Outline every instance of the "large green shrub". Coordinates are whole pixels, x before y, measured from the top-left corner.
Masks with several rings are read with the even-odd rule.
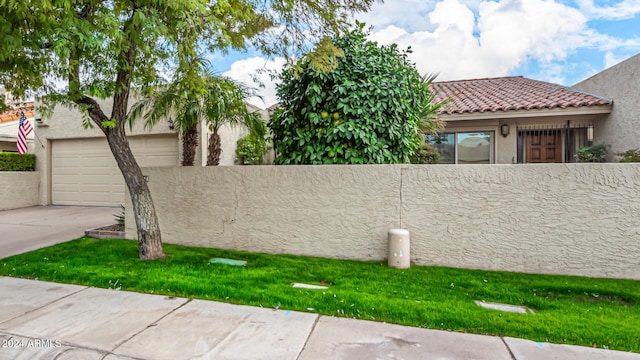
[[[408,163],[421,144],[420,128],[435,129],[437,121],[433,116],[438,106],[432,103],[433,97],[428,88],[434,77],[422,77],[407,57],[408,51],[400,51],[395,44],[388,46],[380,46],[375,42],[366,40],[367,33],[363,31],[364,24],[359,24],[359,28],[333,40],[334,45],[343,50],[343,55],[326,59],[325,63],[334,66],[331,71],[320,71],[308,58],[303,58],[295,65],[284,70],[277,91],[281,106],[274,113],[269,124],[271,128],[276,152],[275,164],[335,164]]]
[[[35,154],[25,154],[21,155],[17,153],[7,152],[0,152],[0,171],[35,171]]]

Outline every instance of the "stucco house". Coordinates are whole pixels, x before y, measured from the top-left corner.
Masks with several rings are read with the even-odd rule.
[[[436,101],[450,99],[437,116],[445,123],[445,130],[437,135],[426,138],[441,155],[441,163],[458,164],[550,163],[575,162],[575,152],[582,146],[599,141],[594,135],[596,130],[612,111],[613,103],[611,99],[559,85],[517,76],[438,82],[432,83],[432,89],[436,94]]]
[[[16,141],[17,143],[18,130],[20,114],[19,113],[21,107],[27,119],[35,128],[34,109],[34,102],[29,102],[20,104],[12,103],[10,104],[14,106],[21,106],[0,113],[0,152],[17,152]],[[35,134],[33,131],[27,135],[27,142],[28,152],[33,153],[34,151],[34,144]]]
[[[439,136],[429,136],[428,140],[442,155],[442,163],[462,164],[576,162],[575,153],[580,147],[592,144],[605,144],[608,148],[607,161],[615,161],[615,154],[640,147],[640,53],[589,78],[570,87],[529,79],[518,76],[454,81],[435,82],[431,89],[437,93],[436,100],[451,99],[438,115],[447,127]]]
[[[109,149],[105,137],[97,127],[84,129],[82,125],[82,114],[77,110],[64,107],[55,107],[51,118],[42,118],[36,110],[35,132],[39,141],[35,144],[36,168],[40,175],[40,203],[58,205],[85,205],[116,206],[125,203],[125,185],[120,171]],[[145,129],[142,121],[138,121],[131,131],[127,126],[128,140],[140,167],[161,166],[177,166],[181,164],[182,142],[177,131],[171,128],[168,118],[151,129]],[[219,130],[222,146],[220,165],[233,165],[236,157],[235,152],[237,139],[247,134],[248,130],[243,127],[224,126]],[[206,165],[207,145],[210,132],[205,124],[199,126],[199,145],[196,155],[196,165]],[[112,99],[99,101],[100,105],[106,114],[111,113]],[[262,112],[266,118],[266,112],[248,104],[250,110]],[[133,98],[130,105],[136,102]]]

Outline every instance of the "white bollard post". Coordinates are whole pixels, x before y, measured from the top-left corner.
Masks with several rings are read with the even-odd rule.
[[[410,235],[408,230],[402,229],[390,229],[388,232],[388,248],[389,252],[388,257],[388,266],[391,267],[405,269],[410,267]]]

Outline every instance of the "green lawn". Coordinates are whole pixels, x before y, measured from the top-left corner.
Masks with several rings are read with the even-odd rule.
[[[137,259],[137,243],[132,241],[80,239],[0,260],[0,275],[87,285],[158,294],[223,301],[232,303],[303,311],[437,329],[526,338],[531,340],[594,346],[640,353],[640,281],[569,277],[417,266],[404,270],[388,268],[385,262],[364,262],[284,255],[272,255],[171,245],[165,244],[166,259],[145,263]],[[535,315],[506,313],[480,308],[473,303],[477,300],[527,306],[535,311]],[[207,263],[214,256],[249,261],[246,267]],[[318,284],[324,282],[334,284],[327,290],[314,290],[291,288],[293,282]]]

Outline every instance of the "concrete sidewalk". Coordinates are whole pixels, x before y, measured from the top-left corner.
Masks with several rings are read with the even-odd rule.
[[[116,222],[114,216],[120,209],[112,207],[53,206],[38,206],[11,210],[0,211],[0,259],[59,243],[64,242],[83,236],[85,230],[92,228],[113,224]]]
[[[206,301],[51,283],[0,276],[0,360],[30,359],[85,360],[97,359],[120,360],[143,359],[318,359],[489,359],[493,360],[530,359],[591,359],[640,360],[640,354],[627,353],[582,347],[533,342],[526,340],[431,330],[283,310],[260,308]]]

